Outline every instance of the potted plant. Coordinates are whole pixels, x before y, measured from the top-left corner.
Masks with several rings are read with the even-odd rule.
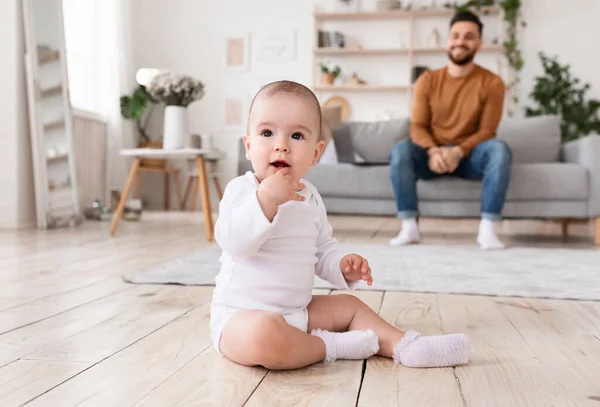
[[[529,96],[534,105],[525,109],[525,116],[529,117],[549,114],[561,116],[561,136],[564,143],[587,135],[591,133],[600,133],[600,100],[588,98],[587,94],[590,89],[590,84],[583,82],[572,74],[570,65],[564,65],[560,63],[557,57],[550,57],[540,51],[539,56],[543,69],[543,75],[535,77],[535,85]]]
[[[135,121],[136,127],[139,137],[139,141],[138,145],[141,147],[150,144],[150,138],[147,133],[147,128],[155,106],[157,101],[152,98],[145,87],[140,84],[131,95],[122,95],[120,98],[120,111],[123,118]]]
[[[131,95],[122,95],[120,98],[120,111],[123,118],[135,121],[137,132],[139,137],[138,144],[138,148],[162,148],[162,140],[151,140],[147,130],[148,126],[156,105],[158,101],[152,98],[145,86],[139,85]],[[164,159],[144,158],[140,164],[145,167],[164,168],[166,163]]]
[[[177,74],[169,72],[162,72],[152,78],[147,87],[148,92],[153,99],[160,101],[166,104],[163,133],[163,148],[168,149],[183,148],[189,146],[189,132],[188,128],[187,107],[192,103],[203,98],[204,94],[204,87],[203,83],[189,76]]]
[[[341,69],[337,64],[334,68],[330,65],[321,62],[319,65],[321,72],[321,83],[324,85],[333,85],[335,80],[341,73]]]

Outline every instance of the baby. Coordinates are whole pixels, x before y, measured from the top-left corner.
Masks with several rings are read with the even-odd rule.
[[[251,104],[247,132],[243,137],[247,156],[254,170],[231,181],[226,187],[215,228],[216,241],[222,249],[221,270],[217,278],[211,310],[211,336],[216,350],[229,359],[243,365],[282,370],[301,368],[322,361],[332,362],[337,359],[364,359],[376,354],[410,367],[440,367],[468,363],[469,339],[463,334],[425,336],[413,331],[403,332],[388,323],[356,297],[349,295],[312,295],[315,274],[340,289],[352,290],[363,281],[370,285],[373,281],[368,261],[358,254],[342,252],[332,234],[322,199],[315,187],[303,178],[312,166],[316,164],[325,144],[321,138],[321,113],[319,101],[309,89],[295,82],[282,81],[268,84],[258,92]]]

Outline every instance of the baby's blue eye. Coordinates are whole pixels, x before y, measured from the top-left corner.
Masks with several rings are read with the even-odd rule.
[[[264,130],[261,134],[262,136],[267,137],[271,137],[273,135],[271,131],[269,130]]]
[[[304,136],[300,133],[297,132],[292,135],[292,138],[296,140],[300,140],[304,139]]]

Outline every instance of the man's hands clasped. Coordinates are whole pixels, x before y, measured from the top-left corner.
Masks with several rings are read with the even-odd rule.
[[[428,164],[429,167],[433,172],[438,174],[451,173],[455,171],[464,155],[460,147],[456,146],[451,147],[434,147],[429,149],[428,152],[429,157]]]

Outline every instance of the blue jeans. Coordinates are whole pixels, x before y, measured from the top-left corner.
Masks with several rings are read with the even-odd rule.
[[[397,209],[398,217],[403,219],[418,217],[417,179],[431,180],[442,176],[455,176],[469,180],[483,180],[483,186],[481,208],[482,218],[493,220],[500,220],[509,183],[512,158],[512,153],[506,142],[496,139],[490,139],[475,147],[467,158],[461,160],[457,168],[453,173],[440,175],[430,171],[428,164],[428,155],[425,149],[415,144],[410,140],[405,140],[398,143],[393,147],[390,155],[391,177]]]

